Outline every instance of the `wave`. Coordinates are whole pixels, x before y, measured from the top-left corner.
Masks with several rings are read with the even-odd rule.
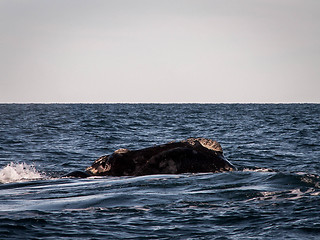
[[[35,165],[29,165],[23,162],[24,163],[15,163],[11,162],[6,166],[1,169],[0,170],[0,183],[6,183],[23,181],[30,180],[41,179],[45,177],[46,176],[42,173],[38,172],[34,166]]]

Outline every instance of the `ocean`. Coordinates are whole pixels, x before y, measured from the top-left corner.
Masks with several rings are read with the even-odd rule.
[[[0,104],[0,239],[212,239],[320,239],[320,104]],[[223,148],[225,157],[239,169],[232,172],[212,173],[152,175],[135,177],[92,177],[84,179],[61,177],[71,171],[82,170],[91,165],[95,159],[121,148],[127,148],[132,150],[185,139],[191,137],[203,137],[217,140]]]

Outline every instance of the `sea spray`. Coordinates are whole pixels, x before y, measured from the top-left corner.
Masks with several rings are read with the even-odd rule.
[[[15,163],[11,162],[11,163],[4,167],[0,170],[0,183],[5,183],[21,181],[26,180],[31,180],[43,178],[43,174],[39,173],[35,168],[33,165],[29,165],[23,162],[24,163]]]

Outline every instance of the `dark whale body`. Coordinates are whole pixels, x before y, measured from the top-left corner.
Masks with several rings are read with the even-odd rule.
[[[77,177],[98,176],[136,176],[156,174],[168,174],[191,173],[215,172],[231,171],[237,169],[223,156],[223,151],[219,143],[210,139],[200,138],[189,138],[189,139],[177,142],[172,142],[138,150],[119,149],[110,155],[103,156],[94,161],[94,163],[83,172],[78,171],[68,174],[67,176]]]

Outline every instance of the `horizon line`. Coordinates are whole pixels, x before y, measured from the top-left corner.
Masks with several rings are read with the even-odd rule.
[[[320,102],[0,102],[0,104],[320,104]]]

